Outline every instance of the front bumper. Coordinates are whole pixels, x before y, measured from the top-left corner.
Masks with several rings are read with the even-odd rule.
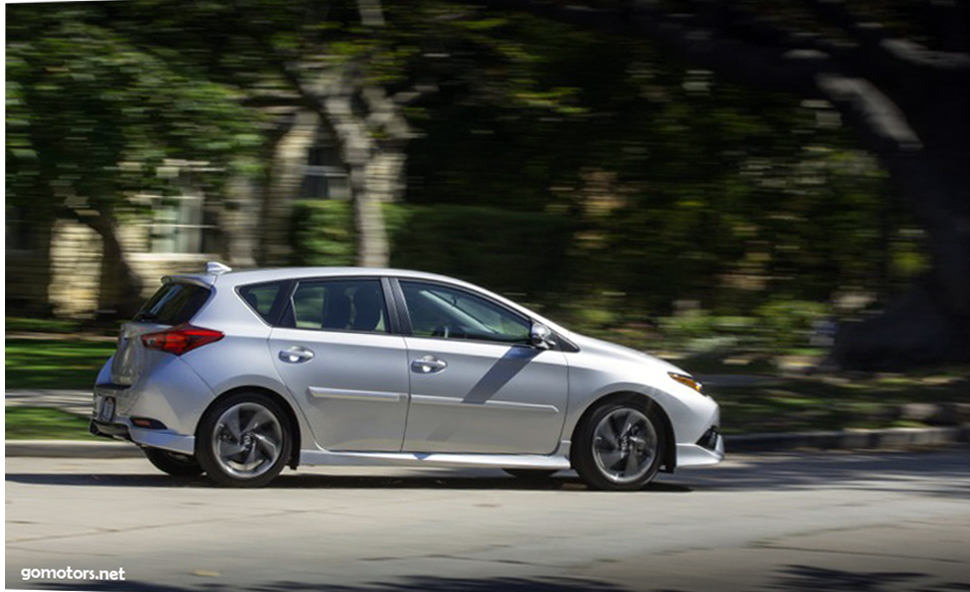
[[[724,440],[722,435],[717,433],[712,449],[698,444],[677,444],[677,468],[715,465],[723,461],[725,455],[724,446]]]

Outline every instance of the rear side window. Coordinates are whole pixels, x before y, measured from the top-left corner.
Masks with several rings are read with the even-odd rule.
[[[382,288],[379,280],[361,279],[363,280],[329,280],[300,282],[292,297],[292,303],[280,324],[284,327],[321,330],[376,332],[387,333],[387,319]]]
[[[176,325],[188,322],[201,308],[209,298],[210,289],[193,284],[171,282],[163,285],[142,308],[134,318],[135,322],[155,323],[169,325]]]
[[[283,287],[288,283],[284,281],[248,285],[238,288],[238,292],[242,299],[265,320],[269,324],[273,324],[274,312],[282,305],[283,291]]]

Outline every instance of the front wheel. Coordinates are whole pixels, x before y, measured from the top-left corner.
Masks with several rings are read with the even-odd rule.
[[[273,480],[283,469],[290,455],[292,444],[292,437],[285,412],[272,398],[260,393],[239,393],[220,401],[207,412],[200,424],[196,440],[197,458],[208,475],[220,485],[236,487],[261,487]]]
[[[161,449],[147,447],[142,450],[150,462],[158,469],[172,476],[185,477],[192,477],[200,475],[204,470],[193,456]]]
[[[653,479],[659,470],[665,435],[661,424],[656,415],[639,402],[634,399],[603,404],[588,416],[578,431],[574,461],[574,467],[581,478],[590,486],[596,489],[626,491],[639,490]]]

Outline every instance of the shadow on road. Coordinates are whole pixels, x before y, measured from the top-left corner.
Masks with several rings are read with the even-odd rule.
[[[285,581],[256,584],[242,587],[208,583],[195,587],[177,587],[134,581],[102,583],[95,585],[40,584],[43,588],[54,590],[93,590],[139,592],[187,592],[191,590],[214,592],[237,590],[245,592],[294,592],[317,591],[340,592],[486,592],[494,591],[513,592],[631,592],[630,589],[595,580],[570,578],[546,579],[516,578],[491,578],[483,579],[419,576],[406,578],[393,582],[376,582],[357,587],[328,585],[323,583]],[[935,577],[928,574],[908,572],[875,572],[835,570],[801,565],[792,565],[780,568],[766,585],[754,589],[750,592],[795,592],[824,590],[830,592],[886,592],[890,590],[904,592],[958,592],[970,590],[970,583],[933,581]],[[651,592],[694,592],[696,588],[642,588]],[[730,581],[724,581],[722,591],[735,590]]]
[[[547,479],[528,480],[507,476],[494,476],[496,472],[490,470],[488,475],[471,477],[458,475],[450,476],[445,472],[436,472],[432,475],[412,476],[357,476],[285,473],[273,481],[266,489],[458,489],[481,490],[556,491],[588,491],[587,487],[576,477],[568,475]],[[6,473],[6,480],[19,483],[38,485],[125,487],[192,488],[217,488],[215,484],[203,477],[193,478],[181,478],[158,474],[145,475],[139,474],[16,473]],[[638,493],[663,492],[691,492],[691,488],[676,483],[654,482]]]

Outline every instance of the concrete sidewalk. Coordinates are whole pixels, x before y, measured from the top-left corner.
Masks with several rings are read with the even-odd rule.
[[[84,390],[64,389],[17,389],[5,391],[5,407],[16,406],[23,406],[57,408],[73,414],[85,416],[91,414],[93,403],[93,389]]]

